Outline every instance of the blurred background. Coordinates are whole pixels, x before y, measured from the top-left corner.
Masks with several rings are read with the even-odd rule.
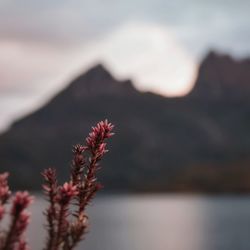
[[[250,90],[250,0],[189,0],[164,1],[160,0],[112,0],[34,1],[0,0],[0,170],[11,172],[10,182],[14,189],[21,188],[39,192],[42,182],[40,171],[49,166],[56,166],[62,182],[66,180],[69,172],[72,145],[83,142],[91,127],[97,122],[106,118],[115,124],[115,135],[109,146],[110,152],[106,155],[100,177],[105,188],[90,207],[90,233],[79,249],[94,250],[168,250],[244,250],[250,248]],[[43,224],[42,208],[47,205],[40,197],[33,206],[33,221],[30,229],[29,238],[34,250],[40,246],[46,236],[37,225]]]

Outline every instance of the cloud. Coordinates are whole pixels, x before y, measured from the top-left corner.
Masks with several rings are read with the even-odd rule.
[[[192,56],[174,39],[174,35],[163,26],[148,23],[136,22],[129,22],[113,32],[101,41],[94,44],[87,49],[88,53],[84,55],[95,60],[101,59],[114,73],[119,78],[131,78],[135,83],[137,88],[143,91],[153,91],[165,95],[183,95],[190,91],[192,87],[196,72],[197,66]]]
[[[214,1],[216,0],[207,1],[193,0],[189,1],[183,0],[170,1],[162,0],[129,0],[125,1],[121,0],[75,0],[71,1],[63,0],[50,0],[36,1],[28,0],[24,2],[16,0],[4,0],[0,2],[0,33],[2,39],[15,39],[27,41],[34,41],[37,43],[46,43],[52,46],[70,47],[79,45],[92,40],[100,38],[108,32],[131,20],[137,20],[150,23],[155,23],[169,27],[173,30],[175,35],[183,45],[198,57],[210,46],[226,48],[236,54],[250,53],[250,36],[249,32],[250,24],[248,19],[250,4],[248,0],[231,1],[225,0]]]

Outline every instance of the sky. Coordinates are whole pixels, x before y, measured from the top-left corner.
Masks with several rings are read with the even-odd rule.
[[[199,62],[210,49],[214,49],[223,53],[229,53],[238,58],[250,55],[250,23],[249,19],[250,5],[250,0],[240,0],[236,1],[228,0],[177,0],[173,1],[165,0],[47,0],[41,1],[33,0],[0,0],[0,130],[6,129],[13,120],[30,112],[44,103],[78,74],[99,62],[103,63],[117,79],[131,78],[136,88],[142,91],[152,91],[167,96],[177,96],[186,94],[192,89],[197,72]]]

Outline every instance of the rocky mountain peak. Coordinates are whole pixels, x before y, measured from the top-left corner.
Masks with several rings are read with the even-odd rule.
[[[201,64],[200,67],[196,84],[193,90],[190,95],[195,97],[208,98],[220,98],[224,97],[229,98],[240,98],[245,97],[250,95],[250,59],[245,59],[237,60],[227,55],[221,54],[211,51],[207,55]]]
[[[131,94],[136,92],[131,81],[127,80],[119,81],[113,77],[103,65],[99,64],[89,70],[72,81],[71,86],[70,84],[69,89],[74,96],[77,97],[100,96],[98,95],[118,95]]]

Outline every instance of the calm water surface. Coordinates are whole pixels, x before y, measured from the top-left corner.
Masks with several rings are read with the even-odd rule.
[[[250,197],[207,197],[170,195],[148,196],[99,196],[94,202],[89,210],[90,221],[91,223],[90,232],[83,243],[77,249],[92,250],[246,250],[250,249]],[[46,236],[44,230],[41,229],[41,225],[45,223],[42,211],[47,203],[40,198],[38,198],[32,208],[33,217],[28,236],[33,250],[41,249],[42,241]]]

